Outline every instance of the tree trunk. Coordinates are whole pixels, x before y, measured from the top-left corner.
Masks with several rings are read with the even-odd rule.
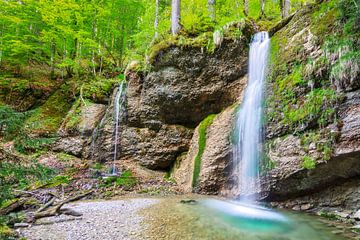
[[[281,10],[282,18],[287,18],[289,16],[291,5],[291,0],[280,0],[280,4]]]
[[[177,35],[181,28],[180,23],[180,0],[172,0],[172,6],[171,23],[171,31],[174,36]]]
[[[249,14],[249,0],[243,0],[244,6],[244,12],[245,16],[248,16]]]
[[[51,79],[55,79],[55,60],[56,48],[55,41],[53,38],[50,44],[51,52],[51,74],[50,72]]]
[[[264,10],[265,12],[265,0],[260,0],[260,5],[261,9],[260,16],[264,16],[265,14]]]
[[[215,21],[216,19],[216,14],[215,10],[216,10],[215,8],[216,0],[208,0],[208,9],[211,20]]]
[[[159,1],[161,0],[156,0],[155,11],[154,29],[154,39],[158,38],[158,33],[159,17]]]

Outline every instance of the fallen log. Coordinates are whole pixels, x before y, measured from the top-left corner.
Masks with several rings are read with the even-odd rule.
[[[0,209],[0,215],[6,215],[18,209],[23,206],[26,201],[27,200],[20,198],[22,199],[17,199],[13,201],[13,202],[6,206]]]
[[[59,202],[55,203],[55,197],[43,206],[37,211],[33,213],[28,213],[25,219],[26,224],[27,223],[35,223],[37,219],[48,217],[55,216],[62,214],[74,216],[81,216],[82,214],[70,209],[61,209],[62,206],[66,204],[74,201],[79,200],[93,193],[93,191],[90,191],[83,193],[66,199]]]

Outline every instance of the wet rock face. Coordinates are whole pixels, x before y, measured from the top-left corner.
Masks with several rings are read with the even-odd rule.
[[[194,191],[203,194],[219,194],[225,191],[228,185],[230,174],[229,174],[231,167],[231,157],[232,153],[231,146],[230,137],[232,129],[235,112],[235,107],[230,107],[215,117],[214,122],[206,129],[206,142],[205,149],[202,155],[201,160],[200,172],[197,185],[193,188],[192,184],[193,180],[194,162],[199,150],[199,137],[198,128],[196,128],[191,142],[189,151],[185,157],[178,163],[178,167],[174,169],[173,177],[177,182],[180,189],[185,192],[189,192]]]
[[[102,162],[114,160],[114,150],[115,144],[117,144],[119,154],[115,160],[128,159],[136,161],[141,165],[151,169],[169,169],[176,158],[182,152],[187,151],[190,140],[192,136],[193,130],[179,125],[171,125],[156,121],[148,121],[148,127],[137,127],[129,126],[127,118],[127,110],[121,113],[118,143],[114,142],[114,124],[113,113],[114,97],[106,112],[105,117],[102,121],[102,126],[98,127],[97,133],[92,136],[92,144],[88,145],[84,151],[88,153],[88,157]],[[129,89],[129,93],[131,94],[134,89]]]
[[[76,136],[74,137],[65,137],[61,138],[54,144],[53,149],[55,151],[59,152],[61,151],[74,156],[80,157],[83,155],[84,139],[80,136]]]
[[[123,130],[120,144],[121,148],[121,155],[127,158],[131,158],[137,161],[142,165],[150,169],[169,169],[176,158],[179,155],[183,152],[187,151],[193,131],[192,130],[179,125],[162,125],[161,128],[157,131],[147,128],[140,128],[128,127]]]
[[[343,103],[339,105],[338,114],[338,124],[333,124],[320,131],[326,131],[337,137],[330,146],[332,153],[328,160],[324,159],[323,149],[319,148],[323,142],[329,141],[329,135],[313,139],[311,143],[301,144],[301,138],[304,139],[304,135],[298,136],[288,135],[288,136],[272,139],[270,145],[272,145],[268,152],[268,156],[274,164],[275,168],[269,171],[267,175],[263,180],[263,188],[267,193],[269,200],[283,200],[288,198],[301,196],[330,187],[351,178],[360,176],[360,95],[360,91],[346,93],[346,99]],[[310,157],[315,163],[314,169],[305,169],[303,166],[304,157]],[[356,194],[360,199],[360,193]]]
[[[146,126],[155,121],[162,122],[168,124],[179,124],[190,127],[194,127],[209,114],[219,112],[226,107],[236,102],[245,83],[243,79],[247,72],[247,65],[248,43],[243,40],[237,43],[231,42],[226,42],[213,54],[204,53],[200,48],[182,49],[178,47],[172,47],[164,51],[158,56],[154,65],[154,70],[144,77],[140,77],[132,76],[129,84],[128,95],[128,114],[129,125],[134,126]]]
[[[71,128],[67,128],[66,119],[64,122],[58,132],[60,136],[59,140],[53,144],[53,150],[58,152],[62,151],[75,156],[80,157],[87,157],[88,154],[87,149],[88,142],[92,140],[90,138],[94,130],[97,126],[101,120],[104,115],[106,110],[106,106],[102,104],[95,104],[93,103],[88,105],[82,106],[79,110],[80,114],[79,118],[75,124]]]

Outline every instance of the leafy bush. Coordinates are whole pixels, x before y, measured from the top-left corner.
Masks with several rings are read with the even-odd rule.
[[[15,138],[18,135],[22,128],[25,120],[28,114],[29,113],[20,113],[15,111],[9,107],[5,105],[0,105],[0,137],[4,137],[7,140],[11,140]]]

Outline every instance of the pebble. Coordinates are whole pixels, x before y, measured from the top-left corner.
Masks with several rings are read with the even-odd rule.
[[[141,240],[139,233],[144,230],[146,226],[139,211],[152,205],[158,203],[158,200],[152,199],[126,199],[122,200],[105,201],[93,202],[79,202],[67,205],[67,207],[71,208],[83,214],[82,219],[71,219],[68,221],[58,221],[63,220],[68,220],[70,216],[61,215],[59,216],[46,218],[46,221],[54,222],[53,224],[43,225],[37,225],[27,228],[19,229],[21,235],[29,240],[85,240],[92,239],[130,240]]]

